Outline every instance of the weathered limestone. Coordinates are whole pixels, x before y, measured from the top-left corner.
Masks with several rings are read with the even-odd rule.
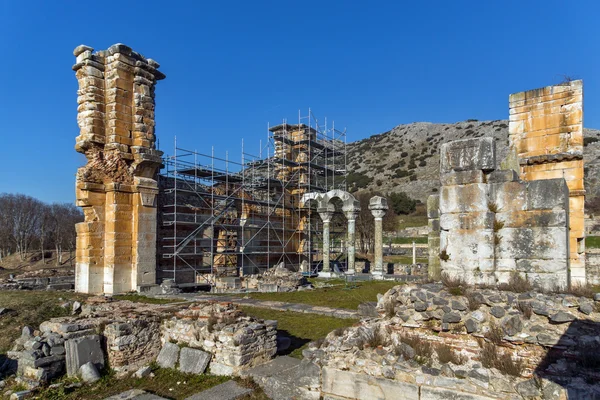
[[[156,211],[155,198],[158,191],[156,173],[161,165],[161,152],[155,149],[154,88],[157,81],[166,78],[158,69],[160,65],[122,44],[115,44],[105,51],[93,52],[93,48],[82,45],[75,48],[76,63],[73,67],[79,83],[78,98],[78,124],[81,129],[74,148],[87,157],[87,164],[78,170],[76,188],[77,205],[83,208],[85,221],[77,225],[76,291],[87,293],[118,293],[136,290],[142,286],[155,284],[156,244]]]
[[[319,215],[323,222],[323,263],[322,272],[327,273],[331,272],[330,265],[330,224],[332,216],[334,211],[333,206],[329,206],[325,208],[318,208]]]
[[[442,273],[462,279],[469,283],[486,284],[507,283],[513,273],[518,273],[543,288],[566,287],[569,281],[568,266],[569,262],[568,249],[569,194],[565,180],[560,178],[526,182],[519,180],[513,170],[495,170],[495,144],[492,138],[476,138],[456,141],[442,145],[441,170],[442,185],[439,196],[431,196],[428,202],[429,223],[432,228],[430,254],[430,278],[439,279]]]
[[[337,199],[341,200],[342,204],[342,210],[346,217],[348,226],[347,233],[347,274],[355,274],[355,225],[356,219],[360,210],[360,203],[349,193],[341,190],[335,189],[325,193],[318,193],[314,192],[305,194],[301,197],[300,206],[305,207],[309,206],[311,202],[315,202],[317,206],[317,210],[323,222],[323,267],[320,276],[327,277],[331,276],[330,257],[330,224],[336,210],[332,200]]]
[[[350,210],[345,212],[348,223],[347,236],[347,245],[348,261],[347,274],[355,274],[355,244],[356,240],[355,235],[355,227],[356,219],[359,213],[359,210]]]
[[[383,276],[384,273],[383,268],[383,227],[382,220],[388,209],[387,199],[379,196],[375,196],[370,199],[369,208],[374,218],[375,229],[374,234],[374,267],[371,273],[376,276]]]
[[[585,200],[583,154],[583,82],[579,80],[509,95],[510,118],[509,125],[509,140],[511,150],[517,155],[520,166],[519,176],[526,181],[531,181],[561,178],[565,180],[569,191],[569,238],[570,276],[572,283],[582,283],[586,282],[585,261],[584,201]]]

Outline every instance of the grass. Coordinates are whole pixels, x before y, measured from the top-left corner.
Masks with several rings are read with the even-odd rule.
[[[182,302],[186,301],[182,299],[158,298],[149,297],[135,293],[127,293],[129,294],[118,295],[114,295],[113,298],[115,300],[126,300],[134,302],[152,304],[167,304],[174,303]]]
[[[0,336],[0,353],[4,354],[12,347],[13,341],[21,335],[21,330],[24,325],[29,325],[35,329],[39,328],[39,324],[51,318],[69,315],[71,314],[71,307],[64,308],[59,305],[69,300],[77,300],[82,301],[88,296],[67,292],[37,291],[0,291],[0,304],[2,307],[17,311],[0,317],[0,329],[3,333]]]
[[[138,378],[133,377],[120,379],[115,378],[114,373],[107,373],[96,383],[89,385],[85,385],[79,388],[67,389],[63,387],[55,389],[46,389],[38,394],[38,398],[49,400],[99,400],[132,389],[140,389],[170,399],[184,399],[194,394],[230,380],[230,377],[216,376],[205,374],[201,375],[185,374],[173,369],[167,369],[153,368],[154,377]]]
[[[410,256],[388,255],[390,256],[384,256],[383,259],[384,263],[393,263],[408,264],[412,264],[412,256],[411,256]],[[421,258],[417,257],[416,260],[417,263],[428,263],[428,259],[426,258]]]
[[[242,307],[243,312],[251,316],[267,320],[278,320],[278,330],[280,334],[290,337],[291,341],[291,345],[288,351],[289,355],[297,358],[301,358],[302,351],[309,342],[318,340],[324,338],[329,332],[351,326],[359,320],[337,318],[314,314],[309,314],[286,311],[281,311],[252,307]]]
[[[585,247],[588,248],[600,248],[600,236],[587,236],[585,239]]]
[[[307,304],[311,305],[356,310],[359,304],[369,301],[377,301],[377,294],[382,294],[400,283],[393,281],[371,281],[356,283],[356,287],[351,289],[341,283],[333,287],[327,287],[306,291],[275,293],[253,293],[247,294],[254,299],[272,301]]]
[[[393,244],[411,244],[414,242],[417,244],[427,244],[428,242],[428,238],[426,237],[396,237],[391,240]],[[384,239],[384,243],[388,243],[386,239]]]

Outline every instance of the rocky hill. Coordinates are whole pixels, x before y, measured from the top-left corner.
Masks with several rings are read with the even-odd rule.
[[[491,136],[497,140],[497,159],[501,160],[506,156],[508,149],[508,120],[485,121],[468,120],[452,124],[445,124],[420,122],[398,126],[387,132],[348,144],[348,181],[350,190],[365,189],[379,190],[383,192],[404,191],[412,197],[424,202],[430,194],[436,193],[439,188],[439,153],[441,144],[458,139]],[[584,129],[585,184],[588,197],[600,196],[600,130]]]

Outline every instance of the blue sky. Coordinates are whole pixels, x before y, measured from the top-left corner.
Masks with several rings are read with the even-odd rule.
[[[304,116],[310,106],[317,116],[336,121],[336,127],[346,127],[351,141],[389,130],[396,125],[418,121],[454,122],[472,118],[482,120],[507,118],[508,94],[560,82],[565,75],[584,79],[586,127],[600,128],[600,56],[597,29],[600,1],[391,1],[387,2],[329,1],[189,1],[99,2],[0,0],[0,187],[0,192],[24,193],[48,202],[73,202],[75,171],[86,160],[73,149],[78,130],[76,122],[76,80],[70,66],[74,65],[73,48],[82,43],[102,50],[119,41],[159,62],[168,79],[157,83],[157,133],[162,151],[172,152],[174,135],[181,146],[209,153],[213,144],[217,155],[224,155],[228,149],[231,158],[239,159],[243,137],[246,151],[258,154],[259,140],[267,137],[267,123],[276,124],[284,118],[296,122],[299,108]]]

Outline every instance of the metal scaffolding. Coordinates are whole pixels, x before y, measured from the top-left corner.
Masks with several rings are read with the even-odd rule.
[[[322,256],[321,242],[322,226],[316,211],[300,207],[300,198],[307,192],[324,192],[334,189],[346,189],[346,132],[327,125],[327,119],[321,125],[309,109],[308,115],[303,118],[299,112],[298,124],[290,124],[285,120],[277,126],[268,127],[267,139],[257,156],[245,152],[243,140],[240,162],[231,160],[227,152],[225,158],[215,157],[213,148],[210,155],[180,148],[175,141],[173,154],[164,158],[165,169],[160,174],[158,264],[159,278],[174,279],[177,284],[212,284],[215,277],[232,276],[259,273],[282,262],[288,267],[309,272]],[[341,220],[337,225],[343,231],[344,224]]]

